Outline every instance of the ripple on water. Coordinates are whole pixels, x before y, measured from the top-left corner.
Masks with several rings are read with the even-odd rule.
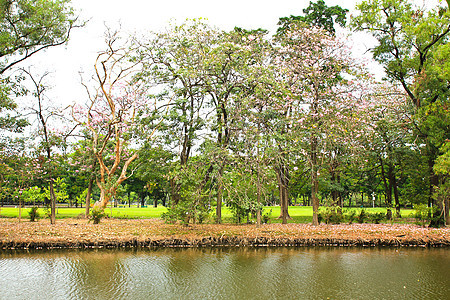
[[[448,273],[450,266],[449,250],[443,249],[409,250],[381,249],[364,249],[288,248],[266,249],[245,248],[241,249],[166,249],[154,251],[75,251],[43,252],[36,254],[19,253],[0,256],[0,299],[181,299],[245,299],[254,298],[275,299],[298,298],[321,299],[391,299],[416,298],[419,294],[421,299],[444,299],[450,292],[450,280]]]

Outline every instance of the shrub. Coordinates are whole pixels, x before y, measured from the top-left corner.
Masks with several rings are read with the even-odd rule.
[[[201,206],[198,206],[197,209],[192,209],[189,203],[181,202],[177,206],[168,208],[168,211],[162,214],[161,217],[167,223],[174,223],[178,221],[185,225],[187,225],[191,222],[195,224],[196,223],[202,224],[210,217],[209,210]]]
[[[357,222],[359,223],[363,223],[367,220],[368,216],[367,212],[363,209],[362,208],[358,215],[357,216]]]
[[[104,210],[100,208],[95,207],[90,211],[91,217],[92,222],[93,220],[93,224],[99,224],[101,219],[104,217],[108,216],[107,215],[104,211]]]
[[[322,220],[323,221],[327,224],[339,224],[343,221],[343,217],[341,208],[338,206],[332,206],[330,207],[321,207],[319,213],[319,224]]]
[[[272,214],[272,209],[270,209],[270,211],[266,213],[263,213],[262,218],[262,223],[267,224],[269,223],[271,214]]]
[[[380,212],[377,213],[373,213],[368,216],[371,222],[375,224],[379,224],[380,222],[380,221],[384,220],[385,216],[386,215]]]
[[[38,211],[38,207],[31,207],[29,211],[28,212],[30,218],[30,222],[34,222],[38,220],[40,216],[39,212]]]
[[[424,225],[428,222],[430,227],[436,227],[440,226],[443,222],[443,217],[441,216],[439,208],[435,206],[433,207],[429,207],[426,205],[422,204],[415,206],[415,209],[414,216],[417,220],[419,225],[426,226]]]
[[[347,210],[344,214],[344,219],[349,223],[347,224],[351,224],[357,220],[357,211],[353,210]]]

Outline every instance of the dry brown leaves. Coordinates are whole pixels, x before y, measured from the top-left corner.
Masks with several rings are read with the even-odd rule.
[[[264,237],[270,238],[305,239],[342,239],[352,241],[396,240],[402,242],[412,240],[430,242],[443,241],[450,245],[450,228],[431,229],[414,225],[386,224],[355,224],[327,225],[313,226],[309,224],[266,224],[258,228],[254,225],[211,224],[193,225],[186,226],[175,224],[166,224],[162,221],[157,219],[143,220],[132,220],[110,219],[103,220],[101,224],[95,225],[82,219],[69,219],[57,220],[56,225],[51,225],[48,220],[42,220],[38,222],[20,222],[16,219],[0,219],[0,242],[4,244],[9,242],[22,243],[43,243],[80,242],[87,243],[113,241],[119,242],[133,240],[143,241],[150,239],[154,240],[171,238],[192,240],[207,237],[229,237],[252,238]]]

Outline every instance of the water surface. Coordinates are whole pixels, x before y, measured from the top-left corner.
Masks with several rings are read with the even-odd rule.
[[[259,299],[450,299],[450,249],[324,248],[207,248],[203,249],[114,250],[68,250],[28,252],[22,251],[0,251],[0,299]]]

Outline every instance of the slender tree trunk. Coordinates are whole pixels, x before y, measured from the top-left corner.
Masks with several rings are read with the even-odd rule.
[[[313,136],[311,140],[311,152],[310,156],[311,170],[311,196],[313,211],[313,220],[312,224],[315,226],[319,225],[318,215],[319,211],[319,205],[320,205],[318,197],[318,172],[317,168],[318,164],[317,157],[317,138]]]
[[[218,182],[217,192],[217,196],[216,215],[216,223],[218,224],[222,223],[222,205],[223,189],[222,176],[224,171],[224,167],[222,166],[219,170],[218,174],[218,178],[217,182]]]
[[[444,210],[445,222],[447,226],[450,226],[450,221],[449,210],[450,200],[449,202],[449,197],[447,197],[449,196],[445,197],[444,204]]]
[[[396,214],[398,216],[400,216],[400,209],[399,196],[397,184],[396,180],[394,167],[391,165],[389,165],[389,172],[388,170],[389,180],[390,190],[394,192],[394,199]]]
[[[51,219],[51,224],[55,224],[56,222],[56,198],[54,190],[53,181],[53,179],[50,179],[49,188],[50,193],[51,209],[51,216],[50,221]]]
[[[276,168],[275,172],[276,170],[277,179],[279,187],[280,203],[280,216],[277,218],[282,219],[282,224],[287,224],[287,219],[291,219],[291,218],[288,211],[289,203],[289,192],[288,188],[289,182],[289,176],[288,171],[286,167],[282,165],[281,165],[277,167]]]
[[[20,223],[21,221],[22,205],[20,195],[19,196],[19,204],[18,206],[19,210],[18,217]]]
[[[311,179],[311,196],[313,211],[313,225],[317,226],[318,225],[319,225],[318,217],[319,205],[320,207],[318,196],[317,197],[318,191],[318,179],[317,172],[314,167],[314,170],[312,170]]]
[[[88,189],[86,197],[85,218],[87,218],[89,217],[90,203],[91,193],[92,195],[93,183],[94,179],[92,175],[89,181]]]
[[[221,207],[222,209],[222,198],[223,188],[222,184],[219,184],[217,192],[217,197],[216,214],[216,223],[219,224],[223,221],[222,220],[221,218],[222,216],[221,211],[222,213]]]
[[[392,213],[391,209],[392,205],[392,185],[387,183],[383,160],[380,157],[381,169],[381,173],[384,186],[385,190],[385,202],[387,205],[387,211],[386,218],[389,220],[393,219],[392,218]]]

